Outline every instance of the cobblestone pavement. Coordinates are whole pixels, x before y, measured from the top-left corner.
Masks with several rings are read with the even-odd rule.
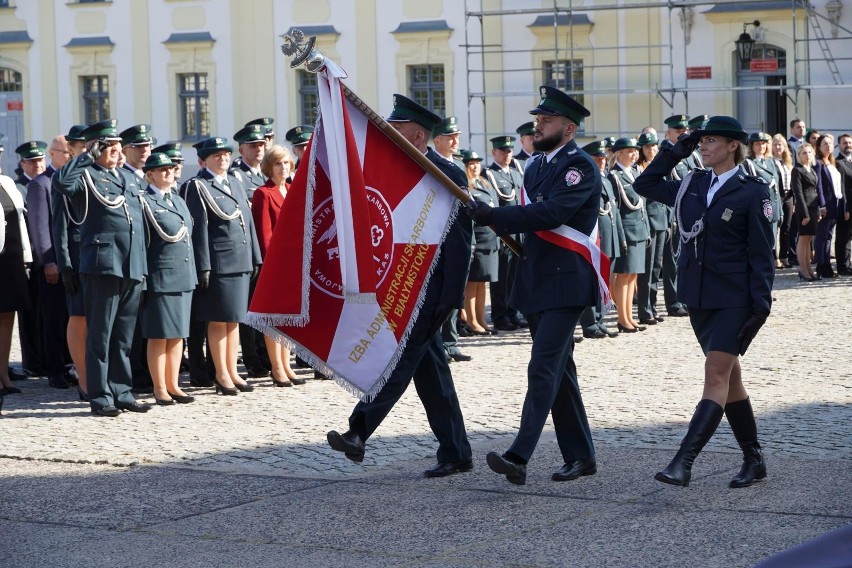
[[[295,388],[273,388],[269,379],[252,380],[257,390],[234,397],[216,396],[212,389],[186,389],[197,396],[195,404],[153,408],[147,415],[126,413],[116,419],[93,418],[74,390],[60,391],[48,388],[44,378],[17,382],[23,394],[7,396],[0,425],[0,458],[115,465],[145,464],[176,465],[205,470],[330,479],[345,479],[405,468],[405,462],[433,457],[436,446],[415,391],[411,387],[370,442],[363,465],[355,465],[327,447],[324,434],[331,429],[345,430],[354,399],[329,381],[312,381]],[[777,274],[772,316],[741,363],[758,418],[761,440],[768,454],[852,460],[852,380],[850,376],[850,346],[852,342],[852,279],[800,283],[791,269]],[[586,340],[576,346],[576,359],[583,393],[595,440],[599,445],[638,448],[672,448],[678,445],[702,389],[703,357],[686,318],[670,318],[642,333],[605,340]],[[485,338],[463,339],[462,350],[474,357],[472,362],[451,365],[471,442],[479,453],[506,447],[517,426],[526,385],[525,374],[530,344],[528,333],[521,331]],[[724,424],[707,449],[734,452],[737,446]],[[553,443],[550,423],[542,443]],[[16,345],[11,360],[20,359]]]

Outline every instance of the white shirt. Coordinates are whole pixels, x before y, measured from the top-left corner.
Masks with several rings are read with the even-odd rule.
[[[546,161],[549,165],[549,163],[554,156],[563,148],[565,144],[564,144],[549,152],[545,157]]]
[[[205,168],[213,177],[214,180],[221,186],[223,191],[230,195],[231,191],[229,187],[225,184],[228,175],[218,175],[214,173],[209,169]]]
[[[841,183],[842,185],[841,176],[839,171],[836,166],[831,164],[826,164],[832,180],[833,191],[835,198],[840,199],[842,196]]]
[[[717,176],[714,171],[711,175],[711,183],[707,198],[707,206],[709,207],[712,200],[716,193],[726,182],[740,171],[740,166],[736,165],[733,169],[727,171]],[[714,183],[717,178],[718,182]]]

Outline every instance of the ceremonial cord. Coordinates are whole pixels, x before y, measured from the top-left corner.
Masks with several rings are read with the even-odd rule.
[[[626,194],[625,190],[619,175],[612,171],[611,174],[618,187],[620,197],[622,202],[629,210],[634,211],[639,210],[644,208],[642,196],[640,196],[636,204],[631,203],[631,202]]]
[[[512,185],[512,190],[510,194],[505,194],[501,192],[499,186],[496,181],[490,169],[486,170],[486,174],[491,184],[494,188],[499,197],[507,201],[514,200],[516,196],[516,189]]]
[[[219,208],[206,186],[201,180],[200,178],[196,178],[196,187],[199,195],[202,199],[202,202],[206,203],[207,207],[204,208],[205,212],[205,217],[208,206],[216,216],[225,221],[230,221],[239,218],[241,227],[246,235],[247,233],[242,211],[238,205],[234,212],[231,214],[226,214]]]
[[[168,235],[162,228],[156,220],[150,207],[146,200],[142,199],[141,202],[150,226],[151,226],[162,240],[169,243],[176,243],[184,239],[188,235],[188,230],[183,220],[181,221],[182,225],[175,235]]]
[[[704,225],[703,216],[695,221],[693,225],[689,231],[685,230],[681,215],[681,208],[682,199],[691,181],[694,172],[690,171],[683,179],[677,193],[675,201],[675,211],[676,219],[680,233],[680,242],[685,243],[692,239],[696,238],[704,229]]]

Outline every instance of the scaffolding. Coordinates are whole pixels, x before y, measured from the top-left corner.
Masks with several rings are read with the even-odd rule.
[[[474,124],[472,120],[477,111],[481,112],[482,131],[476,132],[470,129],[468,142],[472,145],[475,137],[489,138],[488,125],[489,100],[513,97],[530,97],[530,92],[497,91],[486,88],[487,77],[492,74],[541,73],[543,69],[528,66],[508,68],[505,64],[507,55],[547,52],[554,62],[568,61],[573,63],[578,55],[593,51],[643,49],[657,49],[661,55],[658,62],[606,64],[599,65],[583,63],[583,73],[612,67],[620,69],[658,67],[664,80],[657,84],[625,86],[619,83],[615,88],[586,88],[585,84],[577,86],[575,73],[559,68],[552,76],[553,84],[573,96],[616,95],[654,95],[674,109],[676,97],[683,99],[683,110],[689,113],[689,92],[777,91],[791,103],[794,113],[811,124],[811,93],[816,90],[845,89],[852,87],[843,77],[836,61],[852,61],[852,57],[834,57],[833,52],[852,53],[852,31],[839,24],[839,10],[835,13],[822,14],[807,0],[789,0],[792,49],[787,55],[787,69],[792,65],[792,82],[783,81],[777,85],[737,85],[687,86],[688,78],[675,72],[675,65],[687,66],[687,48],[691,26],[683,23],[701,9],[719,6],[748,4],[758,10],[763,6],[777,8],[778,0],[720,0],[713,2],[693,0],[616,0],[588,5],[582,0],[553,0],[552,7],[485,10],[482,5],[488,0],[465,0],[465,33],[464,46],[467,66],[468,124]],[[577,47],[574,35],[577,22],[594,25],[588,14],[637,9],[658,9],[667,14],[661,25],[667,32],[659,43],[636,45],[596,45],[592,47]],[[502,44],[489,41],[486,22],[490,19],[522,15],[552,17],[553,47],[545,49],[504,49]],[[827,65],[833,83],[811,83],[811,63]],[[674,19],[680,21],[683,60],[676,62]],[[806,115],[800,115],[800,96],[803,92],[807,100]],[[585,136],[597,138],[616,133],[586,131]],[[500,58],[499,68],[489,67],[487,61],[495,56]],[[822,24],[831,25],[831,37],[826,37]],[[560,34],[560,28],[567,28],[567,34]],[[819,56],[810,57],[813,50]]]

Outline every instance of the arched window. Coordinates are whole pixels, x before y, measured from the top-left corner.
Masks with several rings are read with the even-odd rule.
[[[786,69],[786,50],[780,48],[772,45],[758,43],[754,45],[751,58],[753,60],[777,60],[777,70]],[[751,62],[745,62],[740,61],[740,70],[746,71],[750,71],[751,67]]]
[[[18,92],[22,91],[22,77],[21,73],[7,68],[0,68],[0,92]]]

